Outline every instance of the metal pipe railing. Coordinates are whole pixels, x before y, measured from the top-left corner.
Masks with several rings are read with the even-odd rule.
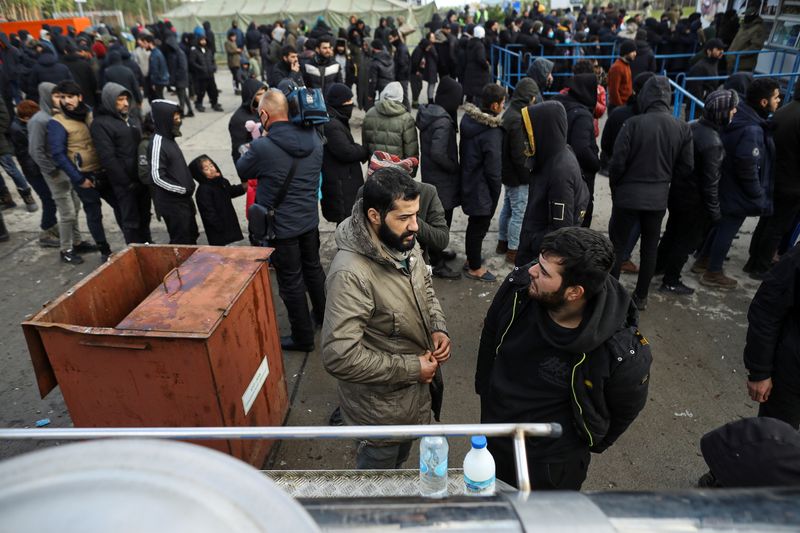
[[[339,426],[333,427],[319,426],[243,427],[188,427],[166,428],[162,427],[140,428],[62,428],[28,429],[10,428],[0,429],[0,440],[81,440],[107,438],[146,438],[188,440],[265,439],[274,440],[329,439],[381,439],[394,438],[409,439],[427,436],[460,436],[483,435],[489,437],[509,437],[513,438],[516,471],[519,490],[526,493],[531,491],[525,441],[525,437],[540,437],[559,438],[563,432],[560,424],[459,424],[425,425],[357,426]]]

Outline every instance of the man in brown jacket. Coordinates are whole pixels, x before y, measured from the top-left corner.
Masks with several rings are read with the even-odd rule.
[[[365,183],[362,199],[357,201],[350,216],[339,225],[336,232],[337,253],[331,265],[326,282],[327,300],[322,336],[322,357],[326,370],[338,380],[339,398],[343,421],[349,425],[424,424],[430,423],[432,403],[432,386],[437,370],[450,357],[450,342],[444,316],[431,284],[431,277],[415,239],[418,231],[419,191],[417,184],[404,172],[394,168],[385,168],[375,172]],[[408,440],[359,441],[356,462],[358,469],[398,469],[408,457],[412,442]]]

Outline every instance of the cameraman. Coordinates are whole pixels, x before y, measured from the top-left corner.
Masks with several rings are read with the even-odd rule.
[[[295,126],[289,120],[287,99],[281,91],[271,88],[261,99],[257,113],[266,135],[252,142],[251,147],[236,163],[237,172],[242,179],[258,179],[256,204],[275,209],[274,226],[275,238],[268,243],[274,248],[272,263],[276,270],[280,295],[286,306],[291,326],[291,335],[280,337],[283,350],[310,351],[314,350],[314,324],[321,326],[325,307],[325,275],[320,263],[319,246],[318,187],[323,158],[323,146],[316,129]],[[310,315],[306,298],[307,289],[313,306],[314,322]],[[288,186],[282,201],[275,201],[288,179]]]

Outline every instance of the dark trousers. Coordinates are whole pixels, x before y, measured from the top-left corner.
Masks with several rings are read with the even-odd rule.
[[[413,103],[417,103],[422,89],[422,79],[420,75],[416,74],[412,74],[410,85],[412,100]]]
[[[564,454],[560,454],[557,460],[533,456],[528,452],[528,470],[531,482],[531,487],[534,491],[545,490],[580,490],[583,483],[586,479],[591,458],[588,447]],[[488,438],[488,447],[495,461],[496,469],[496,477],[513,486],[518,487],[513,447],[511,439],[505,438]]]
[[[432,248],[428,248],[428,252],[430,259],[430,264],[435,267],[444,264],[444,259],[442,255],[443,250],[437,250]],[[448,229],[451,227],[453,214],[453,209],[443,211],[445,212],[445,219]]]
[[[637,221],[640,225],[641,229],[640,266],[635,293],[638,297],[643,298],[647,297],[651,280],[655,272],[657,253],[662,221],[667,210],[652,211],[636,210],[613,207],[611,220],[609,226],[609,235],[615,251],[615,263],[611,273],[617,280],[620,274],[624,253],[631,236],[631,231]]]
[[[162,99],[164,98],[164,90],[165,86],[159,85],[152,85],[151,88],[151,100]]]
[[[515,261],[515,266],[520,267],[526,265],[536,259],[538,259],[541,242],[544,235],[542,231],[534,232],[526,229],[523,221],[518,250]]]
[[[113,189],[119,205],[122,232],[127,244],[152,242],[150,227],[151,219],[151,199],[149,189],[141,184],[128,185],[122,184],[115,184]]]
[[[656,266],[656,270],[664,272],[663,282],[668,285],[675,285],[681,280],[681,272],[690,254],[702,244],[704,222],[706,218],[701,205],[687,206],[689,209],[670,208],[666,228],[658,247]]]
[[[593,214],[594,202],[594,193],[596,177],[596,174],[592,174],[589,176],[585,175],[583,176],[584,180],[587,185],[589,192],[590,196],[589,201],[585,215],[581,226],[586,228],[590,228]]]
[[[370,444],[366,441],[357,441],[356,466],[357,469],[380,469],[382,470],[402,468],[404,462],[408,459],[413,441],[408,441],[400,444],[388,446],[375,446]]]
[[[321,266],[319,253],[320,243],[318,228],[293,238],[272,240],[269,244],[275,249],[271,257],[273,266],[275,267],[280,296],[286,306],[291,327],[292,340],[300,344],[311,344],[314,340],[314,330],[306,296],[307,292],[312,304],[315,322],[321,325],[323,320],[326,299],[325,290],[325,274]]]
[[[774,197],[774,215],[761,217],[752,236],[749,249],[749,259],[745,269],[749,272],[763,273],[771,269],[773,257],[785,233],[791,230],[795,218],[800,210],[800,196],[782,194]]]
[[[218,90],[214,78],[195,78],[196,106],[202,106],[203,100],[207,92],[209,99],[212,106],[217,105],[218,101]]]
[[[723,214],[722,218],[717,222],[709,233],[699,257],[708,257],[709,259],[707,271],[712,272],[722,272],[724,261],[734,239],[746,217]]]
[[[492,217],[491,215],[488,216],[469,216],[468,221],[465,238],[465,249],[470,270],[476,270],[480,269],[482,261],[481,253],[483,241],[489,229]]]
[[[240,85],[238,77],[238,73],[240,69],[239,67],[229,67],[229,69],[232,75],[233,79],[233,86],[236,91],[240,88]]]
[[[178,98],[178,101],[181,114],[183,116],[194,113],[193,111],[187,91],[187,87],[176,87],[176,94]]]
[[[189,197],[181,197],[163,190],[158,187],[153,187],[153,203],[157,212],[163,219],[166,225],[170,239],[169,244],[176,244],[195,245],[199,236],[199,232],[196,220],[196,210],[193,199]]]
[[[800,391],[797,384],[789,385],[773,377],[773,388],[770,394],[768,401],[760,404],[758,415],[760,417],[769,417],[781,420],[791,425],[796,429],[800,429]]]
[[[34,190],[40,199],[42,206],[42,213],[40,225],[40,229],[46,230],[57,225],[57,209],[50,190],[44,178],[38,170],[34,173],[26,174],[26,178],[28,182]]]
[[[116,198],[109,184],[107,182],[103,185],[98,187],[88,188],[83,188],[79,186],[74,187],[81,201],[86,217],[89,230],[96,244],[100,245],[108,242],[103,224],[102,207],[102,201],[105,200],[113,209],[118,225],[122,226],[119,206]],[[101,185],[100,180],[96,184]],[[91,177],[91,173],[86,176]]]

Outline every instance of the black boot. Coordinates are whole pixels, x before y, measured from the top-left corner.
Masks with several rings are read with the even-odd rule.
[[[2,213],[0,213],[0,242],[5,242],[11,239],[8,232],[3,218]]]
[[[109,244],[106,242],[98,242],[97,245],[101,255],[101,262],[105,263],[108,261],[112,253]]]

